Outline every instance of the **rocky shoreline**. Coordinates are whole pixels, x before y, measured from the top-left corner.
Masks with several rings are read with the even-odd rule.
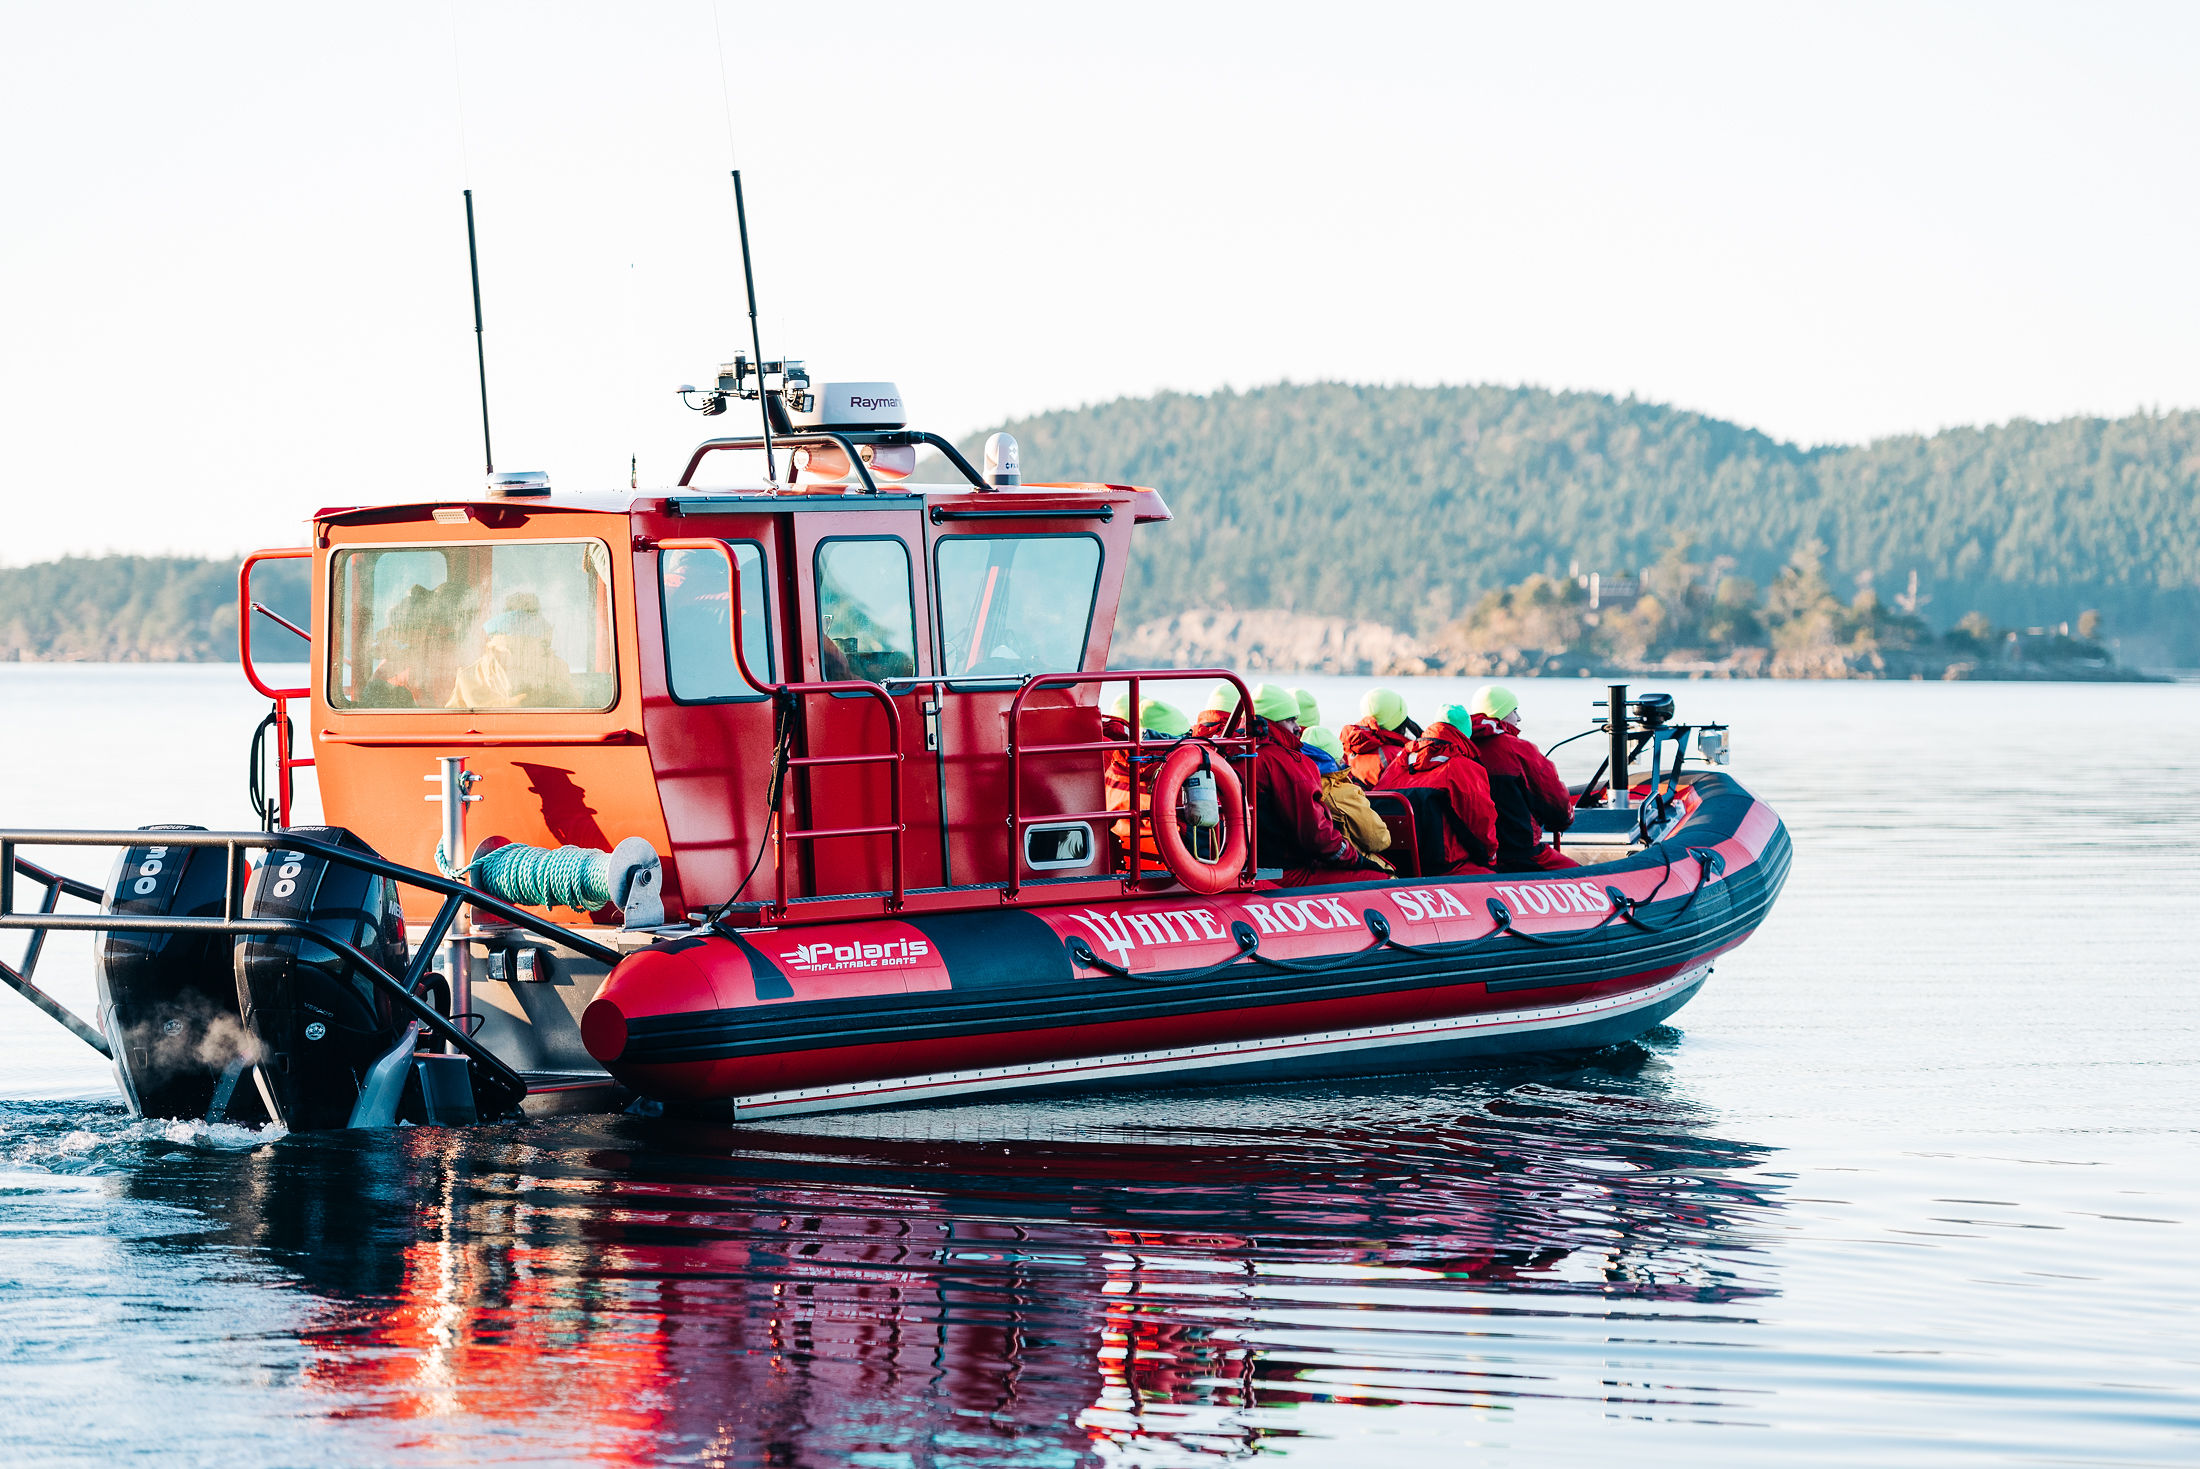
[[[1283,672],[1378,677],[1443,676],[1524,678],[1541,677],[1708,679],[2157,682],[2160,678],[2093,655],[2058,654],[2056,638],[2013,635],[1977,656],[1954,656],[1939,648],[1814,649],[1780,653],[1768,647],[1744,647],[1716,658],[1677,656],[1628,660],[1601,659],[1522,648],[1472,649],[1431,643],[1379,623],[1274,610],[1197,609],[1139,625],[1117,639],[1109,660],[1116,667],[1226,667],[1249,673]]]

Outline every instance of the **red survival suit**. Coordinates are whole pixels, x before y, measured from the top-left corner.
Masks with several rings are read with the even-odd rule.
[[[1312,760],[1301,752],[1299,734],[1270,721],[1255,719],[1253,732],[1258,741],[1255,757],[1257,856],[1262,867],[1282,868],[1282,885],[1297,886],[1360,880],[1366,875],[1356,849],[1332,821],[1321,799],[1320,778]]]
[[[1572,796],[1550,760],[1533,744],[1496,719],[1481,713],[1473,714],[1472,749],[1485,771],[1497,814],[1497,871],[1516,872],[1573,868],[1580,864],[1542,842],[1544,830],[1563,831],[1572,823],[1575,810]]]
[[[1129,812],[1134,806],[1130,756],[1126,750],[1109,751],[1104,777],[1108,809]],[[1148,810],[1161,757],[1174,745],[1173,739],[1149,733],[1144,737],[1148,755],[1138,774],[1135,805],[1137,810]],[[1142,830],[1138,837],[1144,871],[1166,870],[1166,863],[1151,830]],[[1110,740],[1127,740],[1132,733],[1128,722],[1111,716],[1102,716],[1101,737]],[[1128,867],[1128,849],[1134,824],[1129,819],[1111,824],[1119,853],[1123,853],[1122,867]]]
[[[1205,710],[1199,713],[1192,723],[1191,735],[1200,738],[1211,738],[1225,734],[1234,715],[1234,711]]]
[[[1387,767],[1411,742],[1411,737],[1402,731],[1385,729],[1370,716],[1343,726],[1338,732],[1340,744],[1345,753],[1347,769],[1362,785],[1372,788],[1379,784]]]
[[[1446,874],[1485,874],[1493,871],[1498,849],[1497,808],[1492,799],[1490,781],[1468,737],[1449,724],[1441,721],[1428,725],[1422,737],[1409,743],[1384,770],[1378,789],[1431,788],[1445,792],[1451,812],[1443,831]]]

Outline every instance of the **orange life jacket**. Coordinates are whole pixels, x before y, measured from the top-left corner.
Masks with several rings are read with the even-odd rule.
[[[1371,716],[1342,726],[1338,733],[1340,744],[1346,755],[1346,766],[1360,783],[1371,788],[1377,785],[1391,762],[1411,741],[1403,732],[1382,728]]]

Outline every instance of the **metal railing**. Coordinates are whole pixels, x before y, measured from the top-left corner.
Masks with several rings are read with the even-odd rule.
[[[49,927],[32,928],[19,968],[0,961],[0,979],[108,1059],[112,1059],[112,1050],[103,1034],[35,985],[33,978]],[[37,865],[0,846],[0,917],[7,917],[12,906],[12,877],[17,871],[46,888],[37,916],[56,916],[60,896],[66,895],[97,904],[104,900],[101,890]]]
[[[1219,680],[1231,684],[1240,699],[1223,734],[1208,738],[1231,762],[1241,766],[1242,804],[1234,817],[1244,823],[1248,850],[1241,883],[1257,870],[1256,829],[1251,817],[1255,796],[1253,768],[1255,742],[1250,735],[1230,732],[1248,727],[1254,700],[1238,674],[1219,669],[1109,671],[1038,675],[1027,681],[1010,706],[1008,724],[1011,795],[1011,867],[1005,895],[1013,900],[1022,887],[1022,849],[1025,829],[1035,824],[1068,821],[1130,822],[1126,891],[1137,889],[1143,878],[1143,833],[1150,832],[1156,816],[1138,781],[1140,762],[1162,757],[1146,753],[1156,746],[1142,737],[1143,684],[1150,682]],[[1024,813],[1022,761],[1025,756],[1120,753],[1128,754],[1132,806],[1120,811]],[[1021,738],[1021,721],[1027,699],[1037,691],[1111,682],[1129,683],[1130,734],[1128,739],[1025,745]]]
[[[936,450],[976,488],[983,490],[992,488],[950,440],[924,430],[813,430],[771,435],[770,445],[775,448],[835,446],[846,455],[864,493],[879,494],[878,486],[858,451],[858,446],[927,446]],[[695,449],[677,484],[688,488],[695,472],[707,454],[718,451],[763,450],[767,443],[762,436],[737,435],[706,440]]]
[[[288,832],[215,832],[165,829],[132,830],[0,830],[0,929],[31,932],[20,968],[0,962],[0,983],[5,983],[106,1056],[112,1053],[102,1033],[38,987],[34,977],[45,934],[54,931],[209,933],[233,937],[292,936],[308,940],[338,955],[429,1031],[474,1063],[477,1091],[495,1112],[516,1107],[529,1090],[517,1072],[416,993],[435,952],[464,908],[470,906],[606,964],[615,966],[623,956],[616,950],[465,883]],[[349,942],[304,920],[253,918],[241,913],[248,851],[256,849],[306,852],[335,863],[443,895],[445,899],[401,979]],[[17,847],[128,847],[152,845],[223,849],[227,863],[221,918],[57,912],[62,894],[97,903],[105,901],[102,890],[53,872],[18,855]],[[18,913],[14,905],[14,878],[19,872],[47,890],[37,913]]]
[[[263,615],[307,643],[311,659],[311,634],[250,597],[253,568],[261,561],[310,558],[315,554],[311,547],[264,549],[247,556],[240,567],[238,582],[239,643],[240,661],[248,683],[274,704],[270,718],[278,743],[276,762],[277,784],[275,807],[278,826],[290,826],[294,770],[315,765],[314,757],[294,758],[292,724],[287,710],[291,700],[310,699],[310,687],[276,689],[267,685],[259,675],[253,658],[252,637],[255,616]],[[256,786],[259,778],[259,747],[255,741],[253,778]]]
[[[729,631],[736,670],[748,686],[767,694],[799,722],[806,694],[862,693],[880,703],[886,716],[887,750],[843,755],[792,755],[792,728],[785,733],[790,750],[774,754],[790,773],[820,768],[878,764],[889,766],[890,821],[885,824],[789,829],[787,817],[793,782],[780,782],[771,820],[776,889],[769,916],[782,920],[788,913],[786,885],[786,843],[881,835],[891,837],[891,885],[885,911],[899,912],[906,904],[906,825],[903,812],[904,754],[900,714],[891,693],[879,683],[856,679],[777,682],[759,678],[746,662],[741,577],[738,559],[727,541],[711,538],[674,538],[650,542],[651,550],[718,552],[728,567],[730,606]]]
[[[1008,712],[1010,865],[1002,896],[1013,901],[1022,890],[1022,843],[1026,828],[1044,822],[1132,822],[1125,886],[1134,890],[1145,877],[1141,834],[1151,830],[1154,815],[1137,790],[1137,773],[1142,762],[1159,758],[1134,718],[1129,739],[1024,744],[1020,725],[1027,702],[1035,692],[1099,683],[1128,682],[1132,709],[1141,709],[1144,683],[1223,680],[1236,690],[1240,702],[1223,734],[1209,739],[1240,771],[1244,802],[1236,815],[1247,835],[1247,861],[1240,880],[1249,881],[1257,868],[1253,771],[1255,741],[1245,732],[1254,701],[1238,674],[1220,669],[1079,672],[1037,675],[1023,679]],[[775,922],[788,917],[785,843],[885,834],[892,843],[891,887],[883,911],[896,913],[906,906],[906,825],[903,808],[904,748],[899,710],[885,685],[864,680],[777,682],[759,677],[746,660],[741,568],[729,542],[712,537],[650,539],[642,550],[715,552],[725,560],[729,578],[729,640],[738,677],[799,717],[807,693],[863,693],[880,703],[887,717],[887,750],[853,754],[783,756],[788,771],[882,763],[890,766],[890,821],[886,824],[789,829],[787,818],[792,782],[782,783],[770,816],[775,870],[774,900],[765,911]],[[1026,757],[1111,754],[1124,752],[1132,771],[1133,801],[1129,810],[1024,812],[1022,763]],[[954,680],[941,676],[893,680],[909,686],[937,685],[946,693]]]

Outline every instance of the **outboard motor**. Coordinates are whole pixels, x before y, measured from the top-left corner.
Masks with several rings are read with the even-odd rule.
[[[207,1116],[225,1077],[233,1090],[238,1073],[254,1059],[254,1045],[240,1018],[230,936],[205,932],[102,931],[94,947],[99,1021],[108,1041],[119,1086],[135,1116],[196,1119]],[[137,917],[221,918],[228,862],[223,849],[159,844],[156,835],[147,844],[124,849],[107,886],[103,907],[107,913]],[[238,1121],[263,1121],[256,1099],[236,1094],[225,1112]],[[146,832],[204,830],[196,826],[145,827]]]
[[[410,1065],[414,1030],[387,992],[333,950],[302,935],[253,936],[235,945],[234,983],[245,1026],[259,1047],[255,1078],[269,1113],[295,1131],[349,1126],[363,1089],[394,1070],[399,1082]],[[396,884],[382,877],[305,851],[271,849],[246,891],[244,913],[254,919],[299,919],[357,948],[395,977],[403,977],[407,962],[405,927]],[[376,855],[360,838],[343,828],[295,828],[296,834],[327,845]]]

